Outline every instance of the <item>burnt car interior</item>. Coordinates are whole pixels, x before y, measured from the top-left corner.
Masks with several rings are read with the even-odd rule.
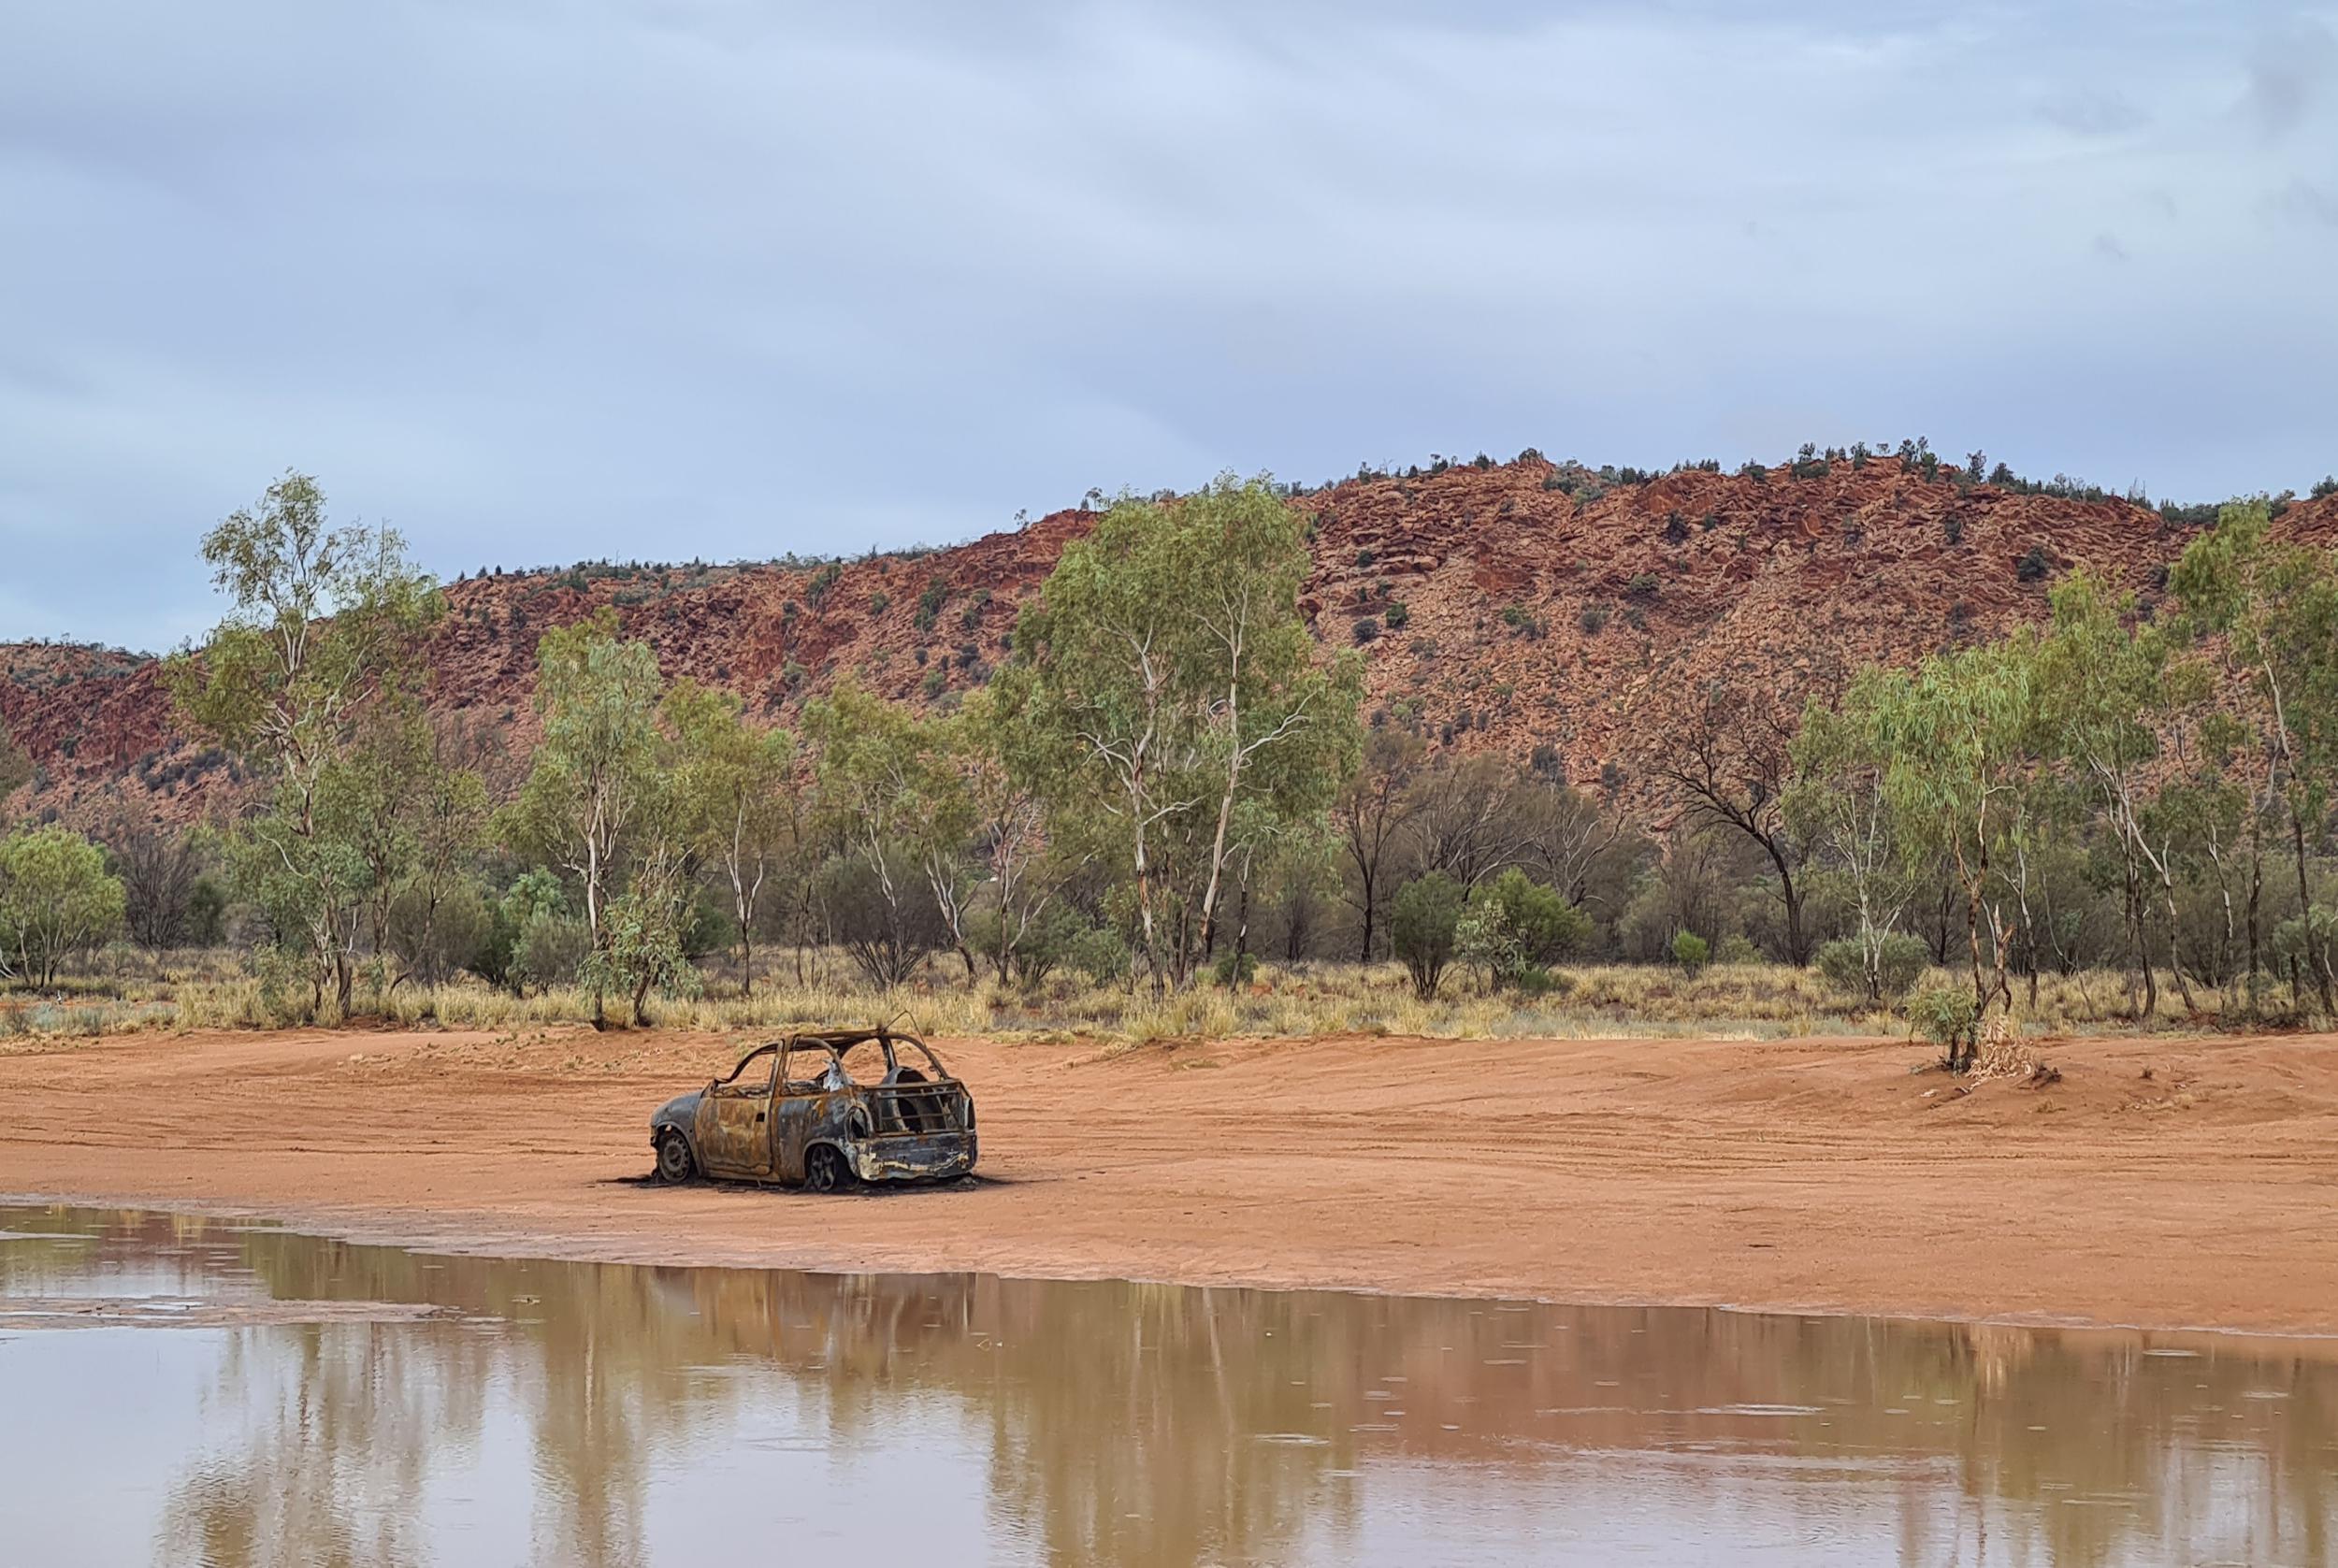
[[[929,1048],[913,1036],[872,1031],[801,1036],[758,1047],[744,1055],[730,1073],[709,1084],[715,1097],[812,1096],[858,1087],[895,1091],[873,1098],[877,1131],[918,1133],[958,1129],[960,1100],[950,1076]]]

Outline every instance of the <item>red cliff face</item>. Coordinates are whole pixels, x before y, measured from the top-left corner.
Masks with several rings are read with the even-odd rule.
[[[1418,725],[1436,745],[1527,755],[1552,746],[1573,778],[1641,780],[1711,683],[1768,694],[1795,709],[1811,687],[1868,661],[1906,662],[2042,617],[2051,583],[2084,565],[2155,605],[2167,566],[2197,530],[2121,500],[2085,501],[1932,480],[1884,458],[1760,478],[1686,469],[1641,483],[1601,483],[1596,475],[1535,460],[1411,477],[1351,481],[1292,501],[1312,518],[1313,569],[1302,596],[1321,644],[1362,651],[1372,711]],[[666,672],[731,689],[766,723],[792,723],[802,702],[847,672],[884,696],[922,704],[978,683],[1003,658],[1018,605],[1094,517],[1070,511],[943,551],[812,566],[600,568],[471,579],[448,585],[449,612],[433,647],[433,708],[478,730],[514,770],[534,737],[535,641],[543,630],[613,605],[628,635],[652,643]],[[42,769],[28,804],[78,819],[121,805],[175,821],[204,813],[239,794],[239,770],[177,726],[155,661],[107,650],[0,644],[0,717]],[[2338,496],[2291,506],[2276,527],[2320,543],[2338,539]]]

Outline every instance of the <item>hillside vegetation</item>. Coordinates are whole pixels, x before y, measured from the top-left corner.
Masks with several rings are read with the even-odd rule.
[[[1061,514],[945,553],[752,567],[598,566],[431,581],[391,534],[333,526],[314,482],[293,474],[203,541],[232,611],[204,647],[165,661],[67,645],[14,649],[0,685],[10,734],[0,786],[27,825],[0,845],[0,964],[38,990],[142,973],[145,986],[209,985],[236,1022],[436,1012],[467,992],[619,1023],[751,995],[777,950],[813,996],[844,965],[867,992],[933,997],[955,984],[991,1011],[1104,1026],[1064,985],[1121,996],[1111,1028],[1141,1036],[1200,995],[1270,996],[1329,959],[1361,966],[1317,994],[1393,988],[1422,1009],[1466,994],[1499,1011],[1559,1005],[1585,963],[1651,963],[1692,984],[1711,965],[1814,967],[1815,1010],[1878,1022],[1906,995],[1959,1064],[1990,1011],[2068,1024],[2103,1012],[2052,980],[2116,970],[2123,1014],[2268,1018],[2332,1010],[2328,830],[2338,762],[2338,496],[2177,510],[1956,465],[1912,442],[1891,454],[1809,450],[1780,469],[1592,470],[1538,457],[1371,474],[1309,493],[1256,482]],[[123,942],[220,949],[195,977],[90,955]]]

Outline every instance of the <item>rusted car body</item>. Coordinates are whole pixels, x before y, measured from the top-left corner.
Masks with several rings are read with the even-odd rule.
[[[730,1074],[665,1103],[650,1118],[658,1177],[677,1183],[698,1176],[836,1191],[859,1183],[946,1180],[971,1173],[978,1154],[973,1097],[920,1040],[879,1029],[796,1034],[748,1052]]]

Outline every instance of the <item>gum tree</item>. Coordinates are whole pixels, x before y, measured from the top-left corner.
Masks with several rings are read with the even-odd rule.
[[[668,748],[657,721],[664,689],[655,653],[646,643],[621,640],[614,611],[605,609],[589,620],[545,632],[539,643],[539,682],[535,699],[543,732],[529,776],[498,820],[503,839],[524,854],[570,872],[581,889],[590,952],[587,963],[596,1027],[605,1024],[604,994],[613,977],[614,932],[609,917],[626,864],[661,851],[672,823],[667,797]],[[627,945],[639,952],[657,949],[660,933],[650,928],[662,908],[631,911]]]
[[[666,697],[666,718],[675,740],[678,766],[674,782],[686,833],[702,862],[718,870],[728,886],[738,936],[743,994],[753,995],[753,934],[766,884],[775,870],[790,863],[800,846],[800,815],[796,808],[797,749],[793,736],[782,729],[759,730],[745,723],[738,698],[684,680]]]
[[[0,973],[10,970],[41,987],[53,984],[60,961],[105,941],[122,926],[125,905],[124,885],[108,872],[104,851],[77,833],[53,826],[30,829],[0,841]]]
[[[1166,505],[1124,496],[1086,538],[1067,547],[1037,600],[1025,606],[1015,636],[1016,656],[1032,669],[1034,722],[1063,763],[1052,780],[1054,817],[1102,814],[1130,882],[1133,921],[1156,990],[1184,986],[1212,942],[1247,803],[1256,803],[1255,822],[1319,815],[1357,762],[1360,668],[1351,654],[1321,667],[1297,597],[1311,566],[1301,525],[1271,482],[1223,477],[1203,491]]]
[[[2025,789],[2034,770],[2034,640],[2023,633],[2006,641],[1930,658],[1912,672],[1869,669],[1853,680],[1842,708],[1882,763],[1881,784],[1905,855],[1913,864],[1946,864],[1964,897],[1970,963],[1976,1013],[2000,995],[2011,1000],[2006,977],[2008,933],[1998,907],[1988,900],[1992,876],[2022,826]],[[1984,978],[1981,931],[1985,913],[1992,941],[1994,974]]]
[[[376,873],[352,834],[349,758],[366,726],[418,679],[421,640],[444,610],[433,579],[412,567],[395,530],[329,524],[324,495],[312,478],[294,471],[271,485],[255,507],[236,512],[205,537],[201,552],[232,608],[201,648],[173,657],[167,674],[179,710],[195,729],[254,758],[274,780],[267,810],[237,829],[230,856],[246,891],[268,912],[281,938],[296,940],[311,959],[312,1010],[329,980],[343,1015],[350,1006],[363,906]]]

